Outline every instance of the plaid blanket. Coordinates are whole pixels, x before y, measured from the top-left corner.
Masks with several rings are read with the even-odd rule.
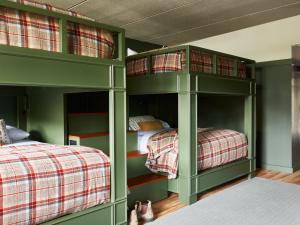
[[[209,55],[209,54],[194,50],[192,50],[191,53],[191,71],[194,72],[199,72],[212,73],[213,71],[213,60],[212,55]]]
[[[5,45],[37,49],[55,52],[61,52],[60,41],[59,19],[26,12],[4,7],[0,7],[0,44]],[[68,31],[68,50],[70,54],[102,58],[112,58],[114,50],[114,41],[112,33],[106,30],[86,26],[72,23],[68,23],[67,33]],[[90,18],[81,15],[74,12],[68,11],[51,6],[50,5],[26,0],[10,0],[19,3],[45,9],[56,12],[91,20]]]
[[[128,61],[127,60],[126,69],[127,76],[144,75],[148,72],[147,63],[147,58],[142,58],[140,59],[136,59]]]
[[[45,144],[6,146],[0,148],[0,224],[36,224],[67,214],[75,212],[103,203],[110,202],[110,165],[108,157],[101,151],[96,149],[78,146],[61,146]]]
[[[151,61],[151,72],[155,74],[157,73],[181,71],[185,68],[186,64],[186,51],[177,51],[179,52],[168,53],[152,56]],[[209,73],[213,73],[213,55],[200,51],[196,50],[191,50],[191,72]],[[138,59],[127,60],[127,76],[141,75],[145,75],[148,71],[147,64],[147,58],[142,58]],[[218,57],[217,64],[217,74],[224,76],[233,76],[234,66],[234,60],[230,58],[224,57]],[[238,62],[237,67],[237,76],[241,78],[246,78],[246,64],[242,62]]]
[[[228,129],[198,129],[198,170],[203,170],[223,165],[239,159],[245,158],[247,155],[247,139],[244,134]],[[148,142],[149,153],[145,164],[151,171],[167,173],[169,179],[176,178],[178,169],[178,138],[176,130],[159,133],[151,137]]]
[[[169,53],[152,56],[152,72],[154,73],[171,72],[182,71],[182,52],[177,52],[173,53]]]
[[[152,136],[148,141],[148,147],[149,151],[145,165],[153,172],[163,172],[168,174],[168,178],[171,179],[176,178],[177,174],[178,162],[178,134],[176,130],[172,129],[173,130],[166,130],[158,133]]]
[[[226,76],[233,76],[234,66],[234,60],[229,58],[223,57],[218,57],[217,62],[217,72],[219,75]]]
[[[238,77],[246,79],[245,78],[247,77],[246,72],[247,74],[246,65],[246,64],[242,62],[238,62],[237,69],[237,73]]]

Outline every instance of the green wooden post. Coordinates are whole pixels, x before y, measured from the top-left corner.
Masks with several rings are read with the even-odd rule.
[[[245,117],[244,124],[245,134],[247,135],[248,141],[248,157],[250,160],[250,165],[249,178],[251,178],[255,176],[256,164],[256,150],[255,152],[256,146],[256,135],[255,131],[256,123],[255,113],[256,101],[256,97],[255,88],[256,84],[253,80],[253,82],[251,82],[251,95],[246,97],[245,100]]]
[[[114,224],[118,225],[123,224],[127,224],[127,176],[126,171],[127,167],[126,162],[126,147],[127,113],[125,81],[125,74],[124,67],[115,67],[111,67],[112,84],[113,88],[109,91],[110,109],[109,115],[110,125],[110,149],[111,171],[112,174],[111,179],[111,202],[114,203]]]
[[[68,48],[67,31],[67,21],[64,19],[60,19],[60,42],[61,52],[65,54],[69,53],[68,52]]]
[[[179,186],[179,197],[180,201],[186,204],[191,204],[197,201],[197,183],[196,185],[197,177],[197,96],[196,92],[191,92],[191,76],[189,74],[178,76],[180,85],[180,89],[178,95],[178,122],[179,144]]]

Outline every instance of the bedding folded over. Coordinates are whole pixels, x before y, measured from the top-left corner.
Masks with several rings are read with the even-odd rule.
[[[37,143],[38,144],[5,146],[0,148],[0,172],[1,176],[0,183],[1,196],[0,201],[0,224],[37,224],[67,214],[83,210],[90,207],[110,201],[110,165],[109,158],[102,151],[91,148],[79,146],[61,146]]]
[[[229,129],[216,129],[212,128],[208,129],[203,129],[199,128],[197,141],[198,145],[198,170],[203,170],[219,166],[247,157],[247,148],[248,144],[246,135]],[[168,178],[171,179],[176,178],[178,169],[178,159],[179,155],[178,142],[178,136],[177,131],[173,129],[174,130],[165,130],[150,137],[148,141],[148,146],[149,152],[145,166],[146,165],[152,172],[162,172],[168,174]]]

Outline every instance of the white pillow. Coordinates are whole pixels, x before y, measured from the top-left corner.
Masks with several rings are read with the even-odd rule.
[[[7,125],[6,127],[8,135],[12,142],[20,141],[25,139],[29,137],[30,134],[27,132],[12,126]]]
[[[153,116],[147,115],[143,115],[145,116],[141,116],[129,117],[129,130],[136,131],[140,130],[141,129],[138,124],[139,122],[150,121],[154,121],[156,120]]]
[[[169,124],[167,122],[160,120],[160,121],[162,124],[163,128],[167,129],[171,128]]]

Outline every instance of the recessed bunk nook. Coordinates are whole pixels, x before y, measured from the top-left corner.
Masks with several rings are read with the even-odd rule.
[[[3,223],[30,223],[75,225],[73,224],[99,224],[100,220],[102,225],[127,224],[127,201],[125,148],[126,138],[126,100],[124,67],[125,63],[124,54],[124,30],[119,28],[98,23],[75,13],[29,1],[22,1],[22,4],[4,0],[0,2],[0,21],[1,25],[0,46],[0,101],[5,103],[5,107],[1,107],[0,112],[1,118],[5,119],[6,123],[29,132],[34,144],[11,146],[2,146],[2,155],[7,151],[15,152],[14,148],[27,152],[28,148],[37,149],[41,154],[54,154],[45,160],[60,160],[59,155],[43,150],[56,147],[60,151],[69,151],[78,157],[79,168],[71,165],[55,163],[49,165],[62,166],[60,170],[52,171],[57,174],[58,183],[65,182],[58,194],[59,202],[49,197],[46,200],[49,207],[45,212],[42,197],[46,193],[40,193],[36,190],[29,188],[27,202],[21,202],[25,206],[16,213],[12,213],[3,204]],[[79,194],[82,186],[74,183],[72,187],[67,185],[68,177],[74,177],[74,181],[82,176],[98,175],[96,186]],[[95,165],[90,165],[88,158],[80,158],[86,151],[87,155],[94,154]],[[35,180],[35,185],[44,185],[45,190],[50,187],[42,180]],[[32,173],[40,174],[38,169],[33,168]],[[16,208],[21,203],[13,200]],[[42,179],[52,179],[50,175]],[[32,201],[37,201],[31,208]],[[26,158],[31,163],[32,158]],[[95,158],[104,160],[98,162]],[[101,186],[103,180],[106,186]],[[71,146],[80,144],[85,146]],[[2,167],[6,165],[1,161]],[[87,185],[82,187],[91,188]],[[98,170],[102,172],[97,175]],[[5,198],[5,189],[3,194]]]
[[[135,198],[148,198],[156,200],[167,196],[167,191],[178,193],[180,201],[189,205],[197,200],[197,194],[239,177],[246,175],[253,176],[255,171],[255,70],[255,62],[251,60],[242,58],[192,46],[180,46],[158,49],[128,57],[126,59],[129,127],[132,131],[128,134],[127,161],[129,184],[134,180],[135,184],[140,182],[139,186],[133,185],[131,193],[128,197],[128,202],[134,202]],[[150,151],[146,154],[135,154],[136,157],[143,157],[138,163],[132,161],[132,149],[140,147],[143,140]],[[213,147],[215,139],[220,144],[224,140],[227,144],[225,149]],[[148,193],[151,179],[156,182],[155,192]],[[143,139],[146,131],[151,133],[150,128],[158,128],[158,132],[154,132]],[[149,169],[155,172],[156,178],[151,171],[142,165],[146,163]],[[161,125],[157,125],[156,122],[147,122],[160,120]],[[144,182],[146,176],[149,176],[148,182]],[[230,142],[236,142],[231,147]],[[215,158],[210,155],[218,154]],[[175,129],[166,131],[170,127]],[[212,148],[206,146],[212,144]],[[174,153],[175,148],[179,151]]]

